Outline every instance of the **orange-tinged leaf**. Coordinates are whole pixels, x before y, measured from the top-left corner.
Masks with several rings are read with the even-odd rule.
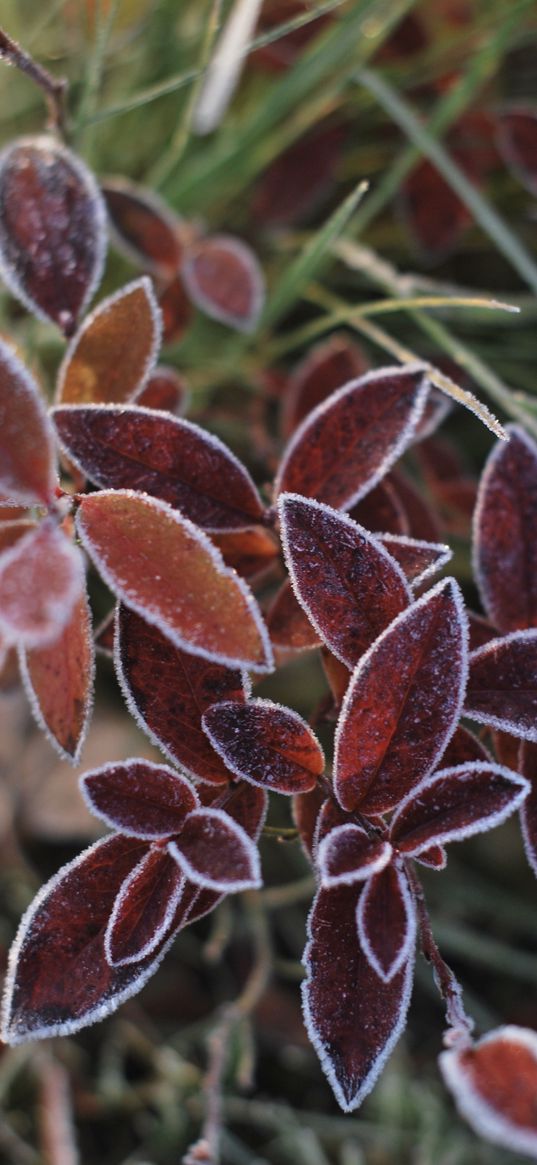
[[[207,658],[261,672],[272,668],[271,649],[258,607],[246,584],[224,565],[224,560],[205,534],[166,503],[128,490],[109,490],[83,497],[77,517],[77,526],[81,538],[107,584],[129,606],[155,625],[178,646]]]
[[[112,229],[113,242],[130,258],[156,273],[171,276],[180,264],[182,249],[179,236],[180,220],[151,192],[119,179],[110,179],[101,185]]]
[[[258,526],[246,530],[234,532],[223,531],[217,534],[213,533],[210,538],[216,547],[220,550],[227,565],[233,568],[240,575],[249,581],[256,580],[273,566],[278,556],[278,548],[274,540],[267,531]]]
[[[45,404],[35,381],[9,345],[0,339],[0,489],[7,499],[29,505],[50,503],[54,495],[56,476],[53,429],[47,415]]]
[[[41,646],[51,643],[66,625],[82,592],[84,583],[84,568],[81,554],[51,519],[45,519],[0,556],[0,630],[8,641],[29,647]]]
[[[185,413],[190,399],[190,392],[186,381],[174,368],[160,363],[149,375],[146,382],[134,397],[137,405],[169,412],[175,415],[181,415]]]

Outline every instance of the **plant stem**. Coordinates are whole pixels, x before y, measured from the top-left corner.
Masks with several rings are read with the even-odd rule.
[[[422,952],[425,958],[432,966],[435,983],[446,1006],[446,1017],[448,1028],[443,1039],[447,1046],[460,1045],[469,1042],[475,1023],[465,1012],[462,997],[462,989],[453,972],[441,955],[433,934],[421,884],[412,864],[407,862],[406,868],[410,883],[416,899]]]
[[[44,67],[39,64],[12,39],[4,30],[0,29],[0,58],[13,65],[28,76],[41,90],[45,96],[48,112],[47,128],[56,131],[63,137],[65,128],[65,96],[68,83],[65,78],[55,78]]]

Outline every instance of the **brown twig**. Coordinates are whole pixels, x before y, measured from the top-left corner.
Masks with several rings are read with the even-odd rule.
[[[68,83],[65,78],[55,78],[44,67],[39,64],[12,39],[4,30],[0,29],[0,58],[13,65],[32,79],[44,94],[47,105],[48,115],[47,128],[55,130],[63,136],[65,127],[65,96]]]
[[[433,934],[421,883],[411,863],[407,863],[407,873],[416,899],[422,952],[425,958],[431,965],[436,985],[446,1006],[446,1019],[448,1027],[444,1035],[444,1042],[447,1046],[462,1045],[470,1042],[471,1034],[475,1025],[473,1019],[466,1014],[463,1003],[462,989],[454,973],[441,955]]]

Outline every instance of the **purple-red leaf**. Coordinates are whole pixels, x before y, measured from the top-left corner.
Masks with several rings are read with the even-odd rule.
[[[367,529],[379,533],[386,534],[409,535],[409,522],[402,503],[393,484],[388,479],[383,479],[360,501],[349,510],[349,516]]]
[[[405,180],[400,189],[399,199],[402,215],[416,245],[425,258],[436,262],[451,253],[472,221],[472,214],[429,159],[422,159]]]
[[[222,810],[205,808],[192,811],[186,819],[179,837],[169,843],[168,850],[188,878],[205,888],[230,893],[261,885],[261,873],[257,849],[243,828]]]
[[[190,774],[204,781],[219,785],[229,780],[229,771],[214,750],[202,729],[201,720],[204,710],[221,701],[244,701],[246,694],[241,673],[179,649],[153,625],[121,603],[118,609],[115,654],[116,672],[129,709],[141,727],[164,752]]]
[[[219,235],[192,243],[185,251],[181,271],[186,289],[194,305],[211,317],[240,331],[249,332],[256,326],[263,304],[265,292],[263,273],[253,252],[245,243],[231,236]]]
[[[432,769],[444,750],[461,714],[467,671],[466,643],[467,631],[462,597],[455,580],[447,579],[435,587],[395,620],[372,646],[356,667],[344,700],[336,737],[334,775],[336,794],[343,808],[352,811],[358,807],[367,814],[383,813],[393,808]]]
[[[405,536],[387,534],[377,535],[379,541],[399,565],[409,585],[415,589],[427,579],[445,567],[452,557],[452,550],[445,544],[420,540]]]
[[[116,898],[104,938],[105,956],[112,967],[139,962],[154,951],[168,930],[181,897],[184,885],[184,878],[177,864],[164,848],[152,847],[125,879]]]
[[[379,836],[369,836],[363,827],[349,823],[335,828],[323,838],[319,845],[317,853],[317,861],[322,887],[329,888],[342,884],[350,885],[358,881],[362,881],[379,872],[388,864],[392,855],[392,845]]]
[[[537,628],[526,631],[519,631],[491,641],[471,654],[468,686],[465,703],[465,715],[479,722],[531,741],[537,741]]]
[[[266,622],[272,643],[278,652],[297,652],[314,649],[319,646],[320,636],[297,599],[290,581],[286,580],[279,588],[266,614]]]
[[[160,343],[161,333],[160,314],[151,283],[146,276],[125,286],[118,292],[101,302],[87,318],[69,345],[59,372],[56,400],[66,405],[125,403],[139,392],[155,362]]]
[[[481,741],[465,728],[459,726],[450,740],[440,759],[442,768],[449,768],[478,761],[488,763],[492,761],[491,754]]]
[[[308,922],[309,941],[304,956],[307,978],[303,985],[304,1016],[308,1033],[340,1106],[347,1112],[356,1109],[372,1089],[404,1028],[412,986],[413,960],[409,961],[386,985],[371,967],[359,944],[356,929],[356,909],[360,891],[356,886],[341,886],[330,890],[321,889],[317,895]]]
[[[27,505],[41,504],[48,505],[53,500],[57,479],[53,428],[48,418],[44,400],[35,381],[9,345],[0,339],[0,489],[8,499]]]
[[[303,849],[307,857],[312,860],[317,823],[320,812],[326,800],[326,792],[320,785],[316,785],[310,792],[293,796],[292,808],[293,819],[299,834]]]
[[[159,363],[149,375],[145,383],[137,393],[135,399],[137,404],[146,408],[157,409],[179,416],[186,412],[190,397],[190,392],[186,381],[173,367]]]
[[[140,406],[90,405],[86,407],[55,407],[53,417],[63,447],[82,473],[101,487],[142,491],[167,502],[198,525],[210,531],[239,530],[260,521],[265,510],[248,472],[220,440],[193,423]]]
[[[71,617],[58,638],[47,646],[20,651],[21,672],[35,718],[60,754],[75,763],[79,760],[92,710],[94,675],[94,651],[90,610],[87,595],[83,593],[71,612]]]
[[[405,856],[417,856],[433,845],[443,845],[451,841],[461,840],[499,825],[522,804],[530,788],[524,778],[501,766],[480,761],[444,769],[422,780],[401,803],[392,820],[390,835],[393,845]]]
[[[333,392],[366,373],[369,366],[366,357],[361,348],[347,337],[334,335],[328,340],[313,347],[291,376],[283,399],[282,426],[284,436],[288,437],[311,411],[330,396]]]
[[[336,169],[345,136],[345,128],[341,123],[328,120],[317,124],[307,133],[281,152],[262,174],[253,196],[252,209],[256,220],[264,225],[283,225],[302,219],[319,205],[334,183]],[[277,49],[288,38],[282,37],[263,50],[258,50],[254,57],[259,58],[259,53]],[[282,6],[282,19],[288,19],[294,7],[306,7],[286,4]],[[300,31],[309,31],[311,26],[309,22]]]
[[[351,382],[333,394],[310,413],[296,431],[284,455],[275,484],[275,493],[290,492],[319,500],[337,508],[349,509],[377,483],[409,444],[424,407],[427,385],[421,364],[403,367],[383,368]]]
[[[158,275],[173,276],[181,261],[182,249],[180,238],[181,221],[153,193],[120,179],[109,179],[101,186],[112,228],[113,241],[127,256]]]
[[[199,806],[199,798],[187,779],[166,766],[158,765],[144,759],[134,758],[124,762],[112,762],[85,774],[80,781],[81,792],[91,812],[99,817],[108,825],[128,835],[146,840],[164,839],[180,831],[188,814]]]
[[[371,966],[384,983],[389,983],[413,955],[416,935],[416,908],[405,871],[391,862],[368,880],[361,893],[357,909],[357,925],[361,946]]]
[[[167,344],[178,343],[191,323],[194,315],[194,310],[188,296],[181,275],[176,275],[159,294],[159,305],[162,317],[163,329],[163,342]]]
[[[106,213],[102,197],[92,175],[79,158],[52,137],[19,138],[0,154],[0,270],[9,290],[30,310],[40,318],[54,322],[67,335],[73,335],[78,320],[100,281],[106,250]]]
[[[215,704],[204,713],[202,720],[203,727],[213,747],[219,754],[229,770],[239,778],[273,791],[290,794],[307,792],[313,788],[324,771],[324,754],[313,732],[297,713],[267,700],[256,699],[242,704],[235,702]]]
[[[246,584],[225,566],[221,556],[205,534],[165,502],[126,490],[101,492],[83,497],[77,515],[77,527],[81,538],[107,584],[129,606],[155,625],[179,647],[232,667],[241,666],[259,672],[269,671],[273,665],[270,643],[256,603]]]
[[[262,576],[273,566],[278,556],[278,548],[274,540],[267,531],[259,526],[251,529],[234,532],[223,532],[211,535],[211,540],[221,552],[226,564],[234,569],[242,577],[253,582],[258,580]]]
[[[535,109],[521,107],[509,109],[497,115],[496,121],[498,129],[498,146],[504,160],[512,172],[534,196],[537,196],[537,114]]]
[[[520,426],[509,425],[507,429],[510,438],[508,442],[499,441],[494,448],[482,475],[475,514],[475,573],[485,609],[492,623],[502,632],[509,632],[537,625],[537,542],[535,535],[537,516],[537,446]]]
[[[333,653],[344,663],[352,667],[379,635],[410,603],[410,593],[401,570],[377,539],[346,516],[325,505],[297,495],[285,493],[280,497],[279,506],[284,553],[295,593],[317,632]]]
[[[8,642],[15,642],[24,647],[35,647],[49,645],[59,636],[71,617],[74,608],[83,593],[84,585],[84,567],[81,553],[51,519],[44,519],[41,523],[0,555],[0,630]]]
[[[529,783],[529,791],[521,806],[520,813],[521,825],[526,855],[533,872],[537,875],[537,744],[526,741],[520,743],[519,754],[519,762],[518,767],[520,772]]]
[[[439,1062],[444,1081],[451,1092],[461,1114],[479,1135],[514,1152],[537,1158],[537,1120],[535,1100],[537,1092],[537,1033],[517,1026],[505,1026],[490,1033],[474,1045],[455,1048],[442,1053]]]

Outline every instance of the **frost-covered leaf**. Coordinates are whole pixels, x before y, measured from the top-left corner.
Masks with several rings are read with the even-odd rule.
[[[155,626],[121,603],[117,615],[115,654],[116,672],[129,709],[140,726],[168,756],[190,774],[202,780],[218,785],[229,781],[229,771],[215,752],[201,726],[202,713],[213,704],[223,701],[245,701],[244,676],[238,671],[183,651],[177,647]]]
[[[537,446],[519,425],[509,425],[509,441],[498,441],[487,462],[480,484],[474,522],[474,539],[475,573],[485,610],[493,624],[502,632],[509,632],[537,625],[537,541],[535,537],[535,527],[537,512]]]
[[[159,409],[175,416],[179,416],[186,412],[190,397],[190,392],[186,380],[173,367],[159,363],[149,375],[144,385],[136,394],[136,403],[140,406],[153,409]]]
[[[537,1091],[537,1034],[529,1029],[510,1025],[492,1031],[474,1045],[456,1048],[443,1052],[439,1058],[440,1069],[446,1085],[452,1094],[460,1113],[480,1136],[513,1152],[537,1159],[537,1118],[535,1102]]]
[[[44,400],[35,381],[13,350],[6,342],[0,339],[0,489],[8,499],[27,505],[41,504],[48,505],[53,499],[57,481],[54,432],[48,417]]]
[[[94,651],[90,609],[86,593],[82,594],[74,607],[70,618],[57,639],[46,646],[20,652],[21,671],[34,716],[60,754],[75,763],[79,760],[92,710],[94,675]]]
[[[255,699],[242,704],[235,702],[215,704],[204,713],[202,723],[209,740],[233,775],[266,789],[289,794],[307,792],[313,788],[324,771],[324,755],[315,735],[303,719],[294,711],[267,700]]]
[[[442,532],[438,517],[432,507],[411,479],[398,468],[391,471],[386,483],[394,490],[406,516],[407,529],[403,532],[417,539],[428,541],[437,542],[441,540]]]
[[[108,585],[126,604],[156,626],[179,647],[232,667],[242,666],[264,673],[272,668],[272,656],[268,636],[253,596],[244,582],[225,566],[221,556],[203,532],[163,501],[126,490],[95,493],[82,498],[77,515],[77,528],[82,541]]]
[[[106,213],[102,197],[91,173],[78,157],[50,136],[17,139],[0,154],[0,271],[9,289],[30,310],[40,318],[54,322],[68,337],[74,333],[78,320],[100,281],[106,250]]]
[[[154,951],[167,931],[177,908],[184,886],[184,878],[177,864],[165,849],[152,847],[123,882],[113,906],[104,939],[105,955],[110,965],[115,966],[138,962]]]
[[[364,880],[383,869],[391,859],[392,851],[390,843],[378,836],[370,836],[362,827],[352,823],[348,823],[335,828],[323,838],[319,845],[317,853],[317,863],[322,886],[328,888],[343,884],[349,885],[355,882]]]
[[[268,532],[259,526],[251,529],[235,532],[222,532],[212,535],[211,539],[221,552],[225,562],[244,578],[253,582],[257,580],[268,571],[278,557],[278,548],[275,541]]]
[[[529,783],[529,791],[521,806],[520,813],[521,825],[526,855],[533,871],[537,876],[537,744],[523,740],[519,747],[518,767],[520,772]]]
[[[402,368],[397,367],[380,369],[351,382],[333,394],[310,413],[297,429],[286,450],[276,478],[275,493],[290,492],[313,498],[337,508],[349,509],[377,483],[409,444],[423,409],[427,390],[424,369],[420,364]]]
[[[482,742],[464,727],[459,726],[449,741],[440,759],[442,769],[449,768],[478,761],[488,763],[492,761],[492,755]]]
[[[80,789],[90,811],[103,820],[107,825],[128,835],[147,840],[164,839],[180,831],[188,814],[199,806],[199,800],[194,789],[185,778],[170,768],[139,758],[133,758],[124,762],[112,762],[97,769],[84,774],[80,781]]]
[[[448,545],[442,543],[430,542],[399,535],[383,534],[378,536],[378,540],[399,565],[405,576],[409,585],[414,588],[419,586],[427,579],[444,568],[452,557],[452,552]]]
[[[530,107],[513,107],[497,114],[496,119],[498,130],[497,139],[499,149],[504,160],[511,171],[533,195],[537,196],[537,111]]]
[[[190,297],[195,306],[211,317],[240,331],[249,332],[255,327],[263,305],[265,292],[264,277],[257,259],[250,247],[235,237],[224,235],[216,235],[191,244],[185,251],[180,273]]]
[[[525,631],[518,631],[493,640],[470,655],[470,667],[464,713],[471,719],[531,741],[537,741],[537,628]]]
[[[46,519],[0,555],[0,630],[8,642],[14,642],[29,648],[48,645],[54,641],[69,621],[84,589],[84,566],[80,552],[50,518]]]
[[[384,534],[409,535],[409,523],[402,502],[397,493],[393,484],[387,479],[383,479],[355,505],[349,510],[349,516],[370,531]]]
[[[345,135],[345,127],[339,122],[331,119],[317,124],[308,132],[279,153],[263,173],[255,189],[252,205],[253,214],[259,223],[272,225],[283,225],[299,220],[316,208],[334,184],[336,169]],[[278,49],[288,37],[281,37],[253,55],[250,60],[258,59],[261,55]],[[280,6],[280,18],[287,19],[292,8],[288,4]],[[318,22],[310,21],[299,30],[303,34]],[[318,18],[319,26],[322,18]]]
[[[324,646],[321,649],[321,659],[324,672],[330,688],[336,711],[339,711],[348,686],[351,678],[351,670],[345,665]]]
[[[194,310],[186,291],[184,283],[181,277],[177,275],[166,285],[159,295],[159,305],[162,317],[163,329],[163,344],[173,344],[181,341],[185,332],[191,323],[194,316]]]
[[[296,596],[320,637],[342,662],[352,667],[390,622],[410,604],[410,594],[402,571],[376,538],[345,515],[315,501],[285,492],[280,498],[279,507],[284,554]]]
[[[158,411],[137,406],[91,405],[85,407],[56,407],[52,414],[61,442],[68,455],[85,475],[101,487],[142,491],[167,502],[198,525],[210,531],[239,530],[262,520],[264,509],[256,489],[247,471],[222,442],[195,424]]]
[[[258,851],[242,827],[220,809],[205,809],[193,810],[186,819],[178,838],[168,844],[169,852],[181,868],[187,878],[208,889],[231,893],[262,885]]]
[[[279,588],[266,614],[266,621],[272,644],[280,652],[296,652],[315,649],[320,644],[320,636],[295,596],[295,591],[288,579]]]
[[[399,616],[383,633],[357,665],[345,697],[336,735],[334,777],[336,794],[342,806],[350,812],[358,807],[367,814],[381,813],[393,808],[432,769],[444,750],[461,714],[467,671],[466,643],[467,629],[462,597],[456,581],[448,579],[439,584]]]
[[[314,842],[318,818],[326,799],[326,792],[320,785],[316,785],[311,791],[293,796],[292,805],[293,820],[298,831],[303,849],[308,859],[313,860]]]
[[[156,360],[161,338],[160,314],[150,279],[144,277],[125,286],[113,295],[101,302],[86,319],[68,347],[58,375],[57,401],[66,405],[125,403],[141,389]]]
[[[472,216],[466,205],[429,160],[424,157],[403,182],[399,192],[399,203],[403,219],[410,232],[414,243],[425,258],[437,262],[452,253],[462,235],[472,222]]]
[[[413,955],[416,935],[416,908],[405,871],[391,862],[368,879],[361,893],[357,909],[357,927],[361,946],[372,968],[385,983],[389,983]]]
[[[335,336],[313,347],[291,376],[283,399],[282,420],[283,436],[288,437],[311,411],[334,392],[367,372],[369,365],[364,352],[356,343],[344,336]]]
[[[172,276],[180,264],[182,253],[180,238],[180,221],[161,200],[150,191],[120,179],[109,179],[101,185],[112,230],[113,241],[127,256],[158,275]]]
[[[370,965],[359,944],[356,927],[356,912],[360,891],[356,886],[340,886],[329,890],[321,889],[317,894],[308,922],[309,940],[304,955],[307,978],[303,985],[304,1016],[308,1033],[339,1104],[346,1112],[356,1109],[374,1086],[405,1025],[412,985],[413,963],[411,959],[388,983],[384,983]]]
[[[470,639],[469,640],[470,651],[473,652],[484,645],[497,637],[497,631],[493,624],[483,616],[475,612],[470,610],[468,614]]]
[[[514,772],[501,766],[477,761],[444,769],[422,780],[401,803],[392,820],[390,834],[393,845],[405,856],[417,856],[433,845],[443,845],[451,841],[461,840],[499,825],[521,805],[529,790],[528,783]]]

